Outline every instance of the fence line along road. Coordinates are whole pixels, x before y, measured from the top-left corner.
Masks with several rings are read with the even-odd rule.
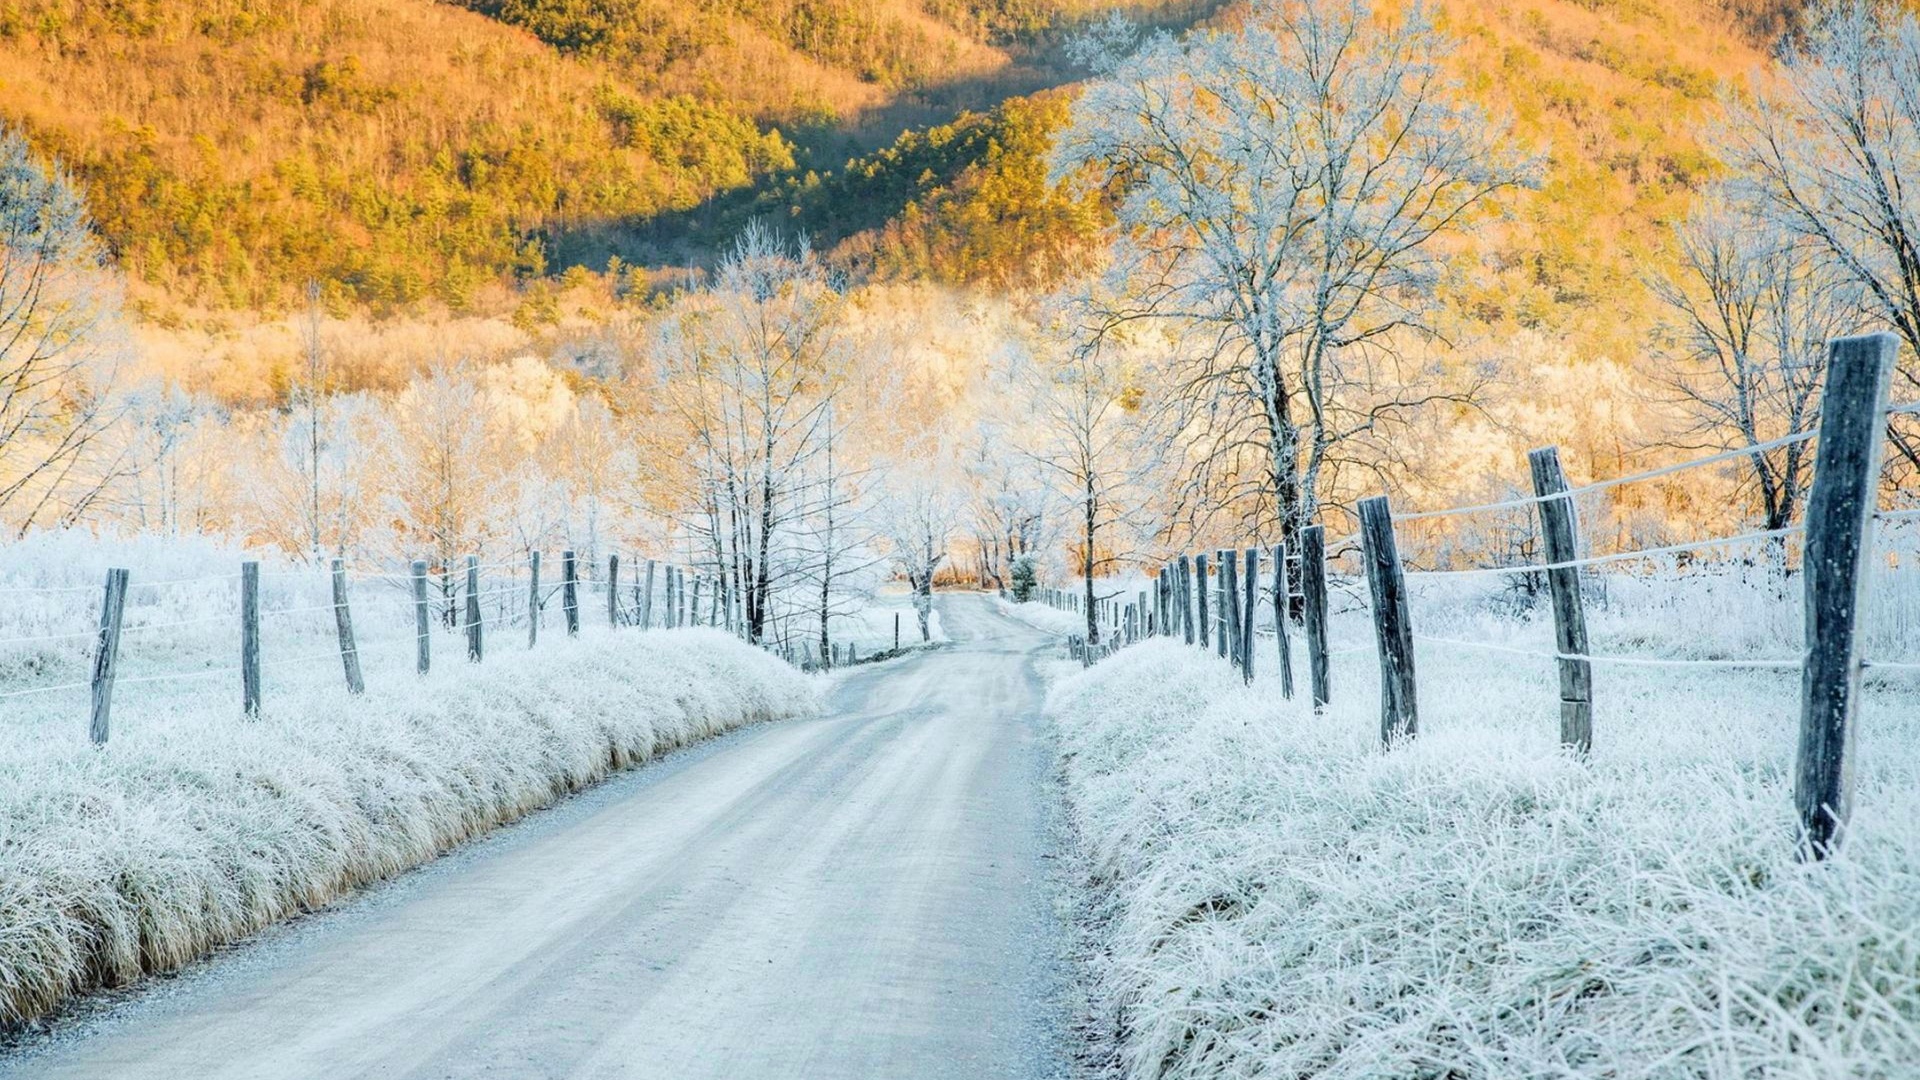
[[[1555,447],[1538,448],[1529,455],[1532,496],[1394,515],[1384,494],[1360,502],[1360,532],[1329,544],[1318,523],[1299,531],[1297,565],[1280,553],[1273,585],[1278,655],[1283,664],[1289,656],[1287,599],[1299,599],[1315,709],[1330,701],[1329,657],[1365,646],[1330,651],[1325,625],[1329,563],[1357,549],[1362,555],[1383,681],[1381,733],[1385,745],[1417,735],[1418,704],[1412,641],[1553,660],[1560,686],[1562,742],[1577,756],[1589,753],[1594,737],[1593,666],[1800,670],[1802,691],[1795,783],[1799,851],[1805,859],[1824,859],[1842,843],[1851,805],[1862,670],[1920,671],[1920,663],[1876,662],[1861,655],[1859,621],[1871,598],[1873,522],[1920,519],[1920,509],[1877,510],[1881,460],[1889,417],[1920,413],[1920,401],[1890,407],[1886,397],[1899,339],[1883,333],[1836,339],[1829,344],[1828,375],[1817,428],[1589,484],[1568,486]],[[1580,570],[1719,547],[1784,540],[1804,536],[1802,565],[1807,614],[1803,653],[1791,658],[1713,659],[1595,654],[1588,645]],[[1422,574],[1470,576],[1545,574],[1548,580],[1557,645],[1551,650],[1426,635],[1412,627],[1394,532],[1398,523],[1521,508],[1532,510],[1547,560],[1507,566],[1411,571]],[[1817,439],[1814,477],[1801,524],[1594,556],[1578,555],[1577,497],[1738,459]],[[1070,637],[1072,654],[1088,663],[1141,639],[1173,633],[1192,620],[1197,632],[1182,635],[1188,643],[1208,648],[1210,607],[1217,615],[1213,645],[1246,680],[1253,675],[1251,606],[1256,602],[1257,548],[1248,548],[1246,590],[1236,587],[1237,562],[1227,550],[1215,554],[1210,581],[1208,553],[1179,553],[1159,569],[1152,613],[1144,601],[1096,605],[1089,635]],[[1075,590],[1047,589],[1042,596],[1056,607],[1086,613]],[[1282,683],[1283,698],[1294,694],[1290,677]]]

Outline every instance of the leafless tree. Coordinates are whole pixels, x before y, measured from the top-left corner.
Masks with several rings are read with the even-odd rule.
[[[955,493],[921,470],[901,468],[894,471],[898,481],[887,496],[886,529],[895,565],[908,582],[923,642],[931,640],[930,620],[934,580],[949,558],[949,546],[960,517]]]
[[[819,504],[819,472],[809,468],[832,442],[832,404],[849,381],[851,355],[844,329],[845,298],[835,279],[801,239],[789,240],[756,222],[742,233],[707,287],[684,297],[657,326],[653,341],[653,406],[665,423],[656,435],[658,456],[678,463],[674,494],[686,525],[721,584],[724,606],[739,605],[748,641],[765,641],[779,605],[806,582],[805,568],[796,551],[796,530]]]
[[[1088,344],[1035,355],[1014,354],[1009,361],[1021,416],[1019,448],[1036,464],[1055,495],[1070,508],[1074,570],[1084,591],[1088,643],[1100,643],[1096,580],[1131,555],[1132,535],[1141,530],[1142,480],[1154,467],[1158,442],[1139,416],[1139,369],[1135,363],[1102,353],[1100,346]],[[1116,343],[1109,341],[1107,351],[1119,353]]]
[[[1837,269],[1820,246],[1764,217],[1749,214],[1710,193],[1677,229],[1679,270],[1651,278],[1650,286],[1672,315],[1661,332],[1661,351],[1672,367],[1666,382],[1691,422],[1675,443],[1685,449],[1726,450],[1757,446],[1809,428],[1814,422],[1825,374],[1827,341],[1858,322],[1863,291]],[[1766,529],[1782,529],[1794,519],[1812,474],[1812,445],[1796,442],[1768,450],[1755,450],[1748,459]]]
[[[1254,0],[1238,29],[1200,31],[1180,40],[1158,33],[1138,45],[1126,24],[1112,20],[1080,43],[1079,55],[1098,72],[1057,143],[1054,175],[1109,185],[1121,195],[1109,275],[1083,297],[1084,332],[1096,338],[1143,320],[1165,320],[1196,343],[1171,396],[1201,451],[1193,455],[1191,489],[1245,493],[1285,540],[1317,514],[1323,474],[1342,454],[1384,445],[1382,436],[1420,405],[1461,396],[1397,346],[1432,331],[1427,320],[1447,255],[1439,241],[1458,232],[1501,191],[1530,180],[1535,165],[1509,149],[1505,125],[1467,102],[1443,64],[1449,44],[1423,5],[1381,18],[1365,0]]]
[[[1796,236],[1807,239],[1858,284],[1871,317],[1891,326],[1907,343],[1909,358],[1920,345],[1920,205],[1913,193],[1920,189],[1920,19],[1909,6],[1868,0],[1822,0],[1806,13],[1803,31],[1782,48],[1780,74],[1757,78],[1749,96],[1728,92],[1719,149],[1734,174],[1734,192]],[[1897,427],[1893,434],[1897,450],[1911,465],[1920,466],[1920,442]],[[1909,390],[1920,388],[1920,373],[1908,362],[1900,373]]]
[[[19,533],[49,522],[70,522],[89,506],[123,473],[126,462],[106,454],[100,435],[116,417],[116,408],[109,391],[120,342],[117,330],[118,291],[105,266],[82,196],[60,167],[36,159],[22,134],[0,123],[0,510]]]

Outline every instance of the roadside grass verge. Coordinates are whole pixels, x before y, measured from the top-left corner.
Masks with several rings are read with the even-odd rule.
[[[1281,698],[1271,669],[1248,688],[1218,658],[1169,641],[1148,641],[1057,683],[1049,697],[1095,942],[1085,967],[1096,1061],[1125,1077],[1810,1078],[1912,1076],[1920,1059],[1920,709],[1905,683],[1872,685],[1862,729],[1853,831],[1840,858],[1812,867],[1794,859],[1791,793],[1798,687],[1794,672],[1606,670],[1596,673],[1596,747],[1586,762],[1560,751],[1552,663],[1420,647],[1422,733],[1388,752],[1378,746],[1378,669],[1366,651],[1335,657],[1335,703],[1321,714]]]
[[[213,692],[116,731],[109,745],[96,749],[73,727],[21,720],[0,725],[0,1022],[13,1025],[46,1013],[74,994],[177,968],[215,948],[411,867],[632,765],[742,725],[812,713],[818,708],[816,684],[784,663],[717,630],[559,635],[531,651],[502,653],[481,666],[446,662],[431,675],[355,699],[332,687],[269,699],[263,716],[246,721],[228,694]]]

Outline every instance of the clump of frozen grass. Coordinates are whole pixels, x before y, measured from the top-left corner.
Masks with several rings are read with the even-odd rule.
[[[1596,671],[1597,743],[1589,762],[1558,750],[1552,664],[1421,646],[1421,736],[1387,753],[1377,745],[1377,668],[1367,652],[1335,658],[1335,705],[1320,715],[1281,700],[1270,676],[1245,689],[1216,657],[1155,640],[1061,681],[1049,699],[1104,950],[1089,962],[1093,996],[1114,1065],[1132,1077],[1887,1077],[1910,1075],[1920,1056],[1920,734],[1911,688],[1878,685],[1864,719],[1854,831],[1838,860],[1807,867],[1793,858],[1790,778],[1798,683],[1791,672]]]
[[[431,858],[445,849],[637,762],[740,725],[808,713],[817,707],[814,685],[790,666],[717,630],[685,630],[557,638],[532,651],[502,652],[481,665],[446,664],[426,679],[395,676],[360,699],[330,686],[269,697],[265,715],[248,722],[227,693],[208,693],[118,727],[109,746],[91,748],[80,726],[16,720],[0,728],[0,1021],[39,1015],[75,993],[179,966],[226,942]]]

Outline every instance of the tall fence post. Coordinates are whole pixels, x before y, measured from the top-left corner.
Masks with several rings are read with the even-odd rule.
[[[641,599],[639,616],[641,629],[650,629],[652,625],[653,600],[655,588],[657,561],[649,558],[646,563],[644,592]]]
[[[428,563],[423,560],[413,560],[411,570],[416,630],[416,669],[418,674],[424,675],[430,672],[431,665],[431,636],[428,597]]]
[[[241,670],[243,694],[243,713],[249,717],[258,717],[261,704],[259,576],[261,567],[258,561],[249,560],[242,563],[240,582],[241,618]]]
[[[1584,755],[1592,749],[1592,681],[1590,660],[1569,658],[1587,656],[1589,645],[1578,565],[1578,534],[1576,510],[1556,447],[1550,446],[1529,451],[1528,458],[1538,509],[1546,559],[1552,568],[1547,571],[1556,635],[1561,702],[1561,742]]]
[[[537,550],[530,552],[529,559],[530,577],[528,599],[528,645],[530,649],[537,645],[541,611],[540,586],[541,552]]]
[[[1802,717],[1796,764],[1795,803],[1801,825],[1801,858],[1824,859],[1842,843],[1851,805],[1856,719],[1862,669],[1858,618],[1871,576],[1872,517],[1876,509],[1889,380],[1898,353],[1898,339],[1890,333],[1838,338],[1829,347],[1827,383],[1823,392],[1814,477],[1805,510],[1806,534],[1804,558],[1807,655],[1802,678]]]
[[[1390,746],[1395,740],[1414,736],[1419,728],[1411,627],[1403,570],[1397,550],[1389,504],[1385,495],[1362,500],[1358,505],[1362,541],[1382,675],[1382,741]]]
[[[1179,608],[1185,644],[1194,645],[1195,637],[1194,619],[1191,604],[1192,578],[1192,564],[1188,555],[1183,553],[1179,556],[1178,567],[1177,603]]]
[[[339,646],[347,688],[351,694],[358,695],[364,693],[365,687],[355,641],[348,598],[346,573],[343,558],[333,558],[330,564],[333,606]]]
[[[105,581],[102,608],[95,642],[91,686],[90,738],[94,745],[105,745],[109,739],[111,702],[117,666],[117,651],[121,633],[122,619],[130,572],[123,568],[108,569]]]
[[[677,628],[677,599],[678,577],[676,568],[669,564],[665,569],[664,596],[666,608],[663,624],[668,629]]]
[[[611,554],[608,559],[607,598],[607,613],[609,627],[618,627],[620,623],[620,614],[618,594],[620,561],[618,554]]]
[[[468,555],[466,561],[466,587],[465,622],[469,661],[478,663],[483,659],[483,636],[481,607],[479,593],[480,581],[477,555]]]
[[[577,564],[575,551],[568,549],[563,551],[563,611],[568,637],[578,636],[580,626],[579,617]]]
[[[1209,601],[1210,587],[1208,557],[1204,552],[1195,555],[1195,591],[1197,603],[1198,646],[1204,651],[1209,647],[1210,620]]]
[[[702,592],[703,580],[701,576],[695,575],[693,580],[688,625],[700,625],[700,605]]]
[[[1328,593],[1326,581],[1326,557],[1324,527],[1317,524],[1306,527],[1300,531],[1300,577],[1302,588],[1302,611],[1309,666],[1310,686],[1313,705],[1317,710],[1330,702],[1330,659],[1328,647]]]
[[[1254,676],[1256,649],[1256,614],[1258,609],[1259,569],[1259,551],[1257,547],[1249,547],[1244,552],[1245,567],[1244,598],[1242,617],[1242,669],[1244,679],[1250,683]]]
[[[1290,700],[1294,695],[1294,683],[1291,659],[1291,649],[1287,625],[1289,613],[1289,596],[1286,545],[1282,543],[1274,545],[1273,554],[1274,571],[1272,593],[1273,597],[1278,660],[1281,676],[1282,699]]]
[[[1238,560],[1233,549],[1220,550],[1221,592],[1220,612],[1222,623],[1220,635],[1222,654],[1235,667],[1241,667],[1242,645],[1241,637],[1242,623],[1240,613]]]

